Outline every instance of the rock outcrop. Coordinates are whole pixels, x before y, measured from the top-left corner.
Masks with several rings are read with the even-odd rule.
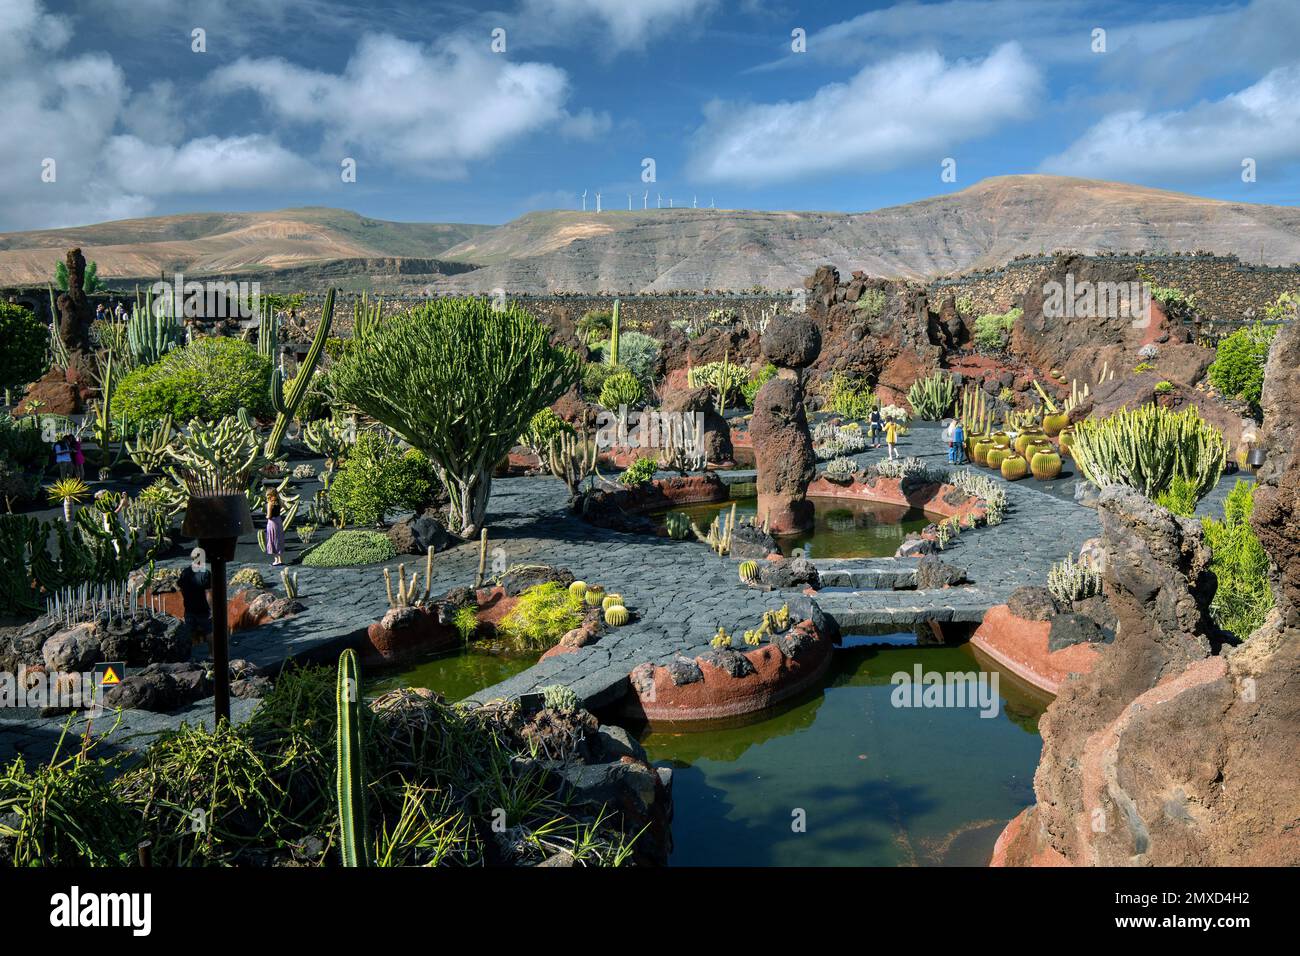
[[[804,315],[780,316],[762,337],[763,358],[777,366],[778,374],[764,384],[755,397],[750,433],[754,449],[757,474],[758,513],[764,526],[775,535],[807,530],[812,527],[814,519],[813,507],[806,497],[807,487],[816,475],[816,461],[804,406],[801,371],[816,359],[821,347],[821,336],[816,324]]]
[[[1300,498],[1300,477],[1289,411],[1300,398],[1297,372],[1300,325],[1280,332],[1265,377],[1266,426],[1262,436],[1269,463],[1260,471],[1253,523],[1272,560],[1278,608],[1263,626],[1237,647],[1224,645],[1207,612],[1215,585],[1199,527],[1129,492],[1109,488],[1099,498],[1106,566],[1103,576],[1106,599],[1115,616],[1115,636],[1090,673],[1066,682],[1040,724],[1045,746],[1034,784],[1038,802],[1008,827],[995,852],[995,861],[1012,865],[1295,865],[1300,863],[1300,789],[1285,768],[1300,767]]]

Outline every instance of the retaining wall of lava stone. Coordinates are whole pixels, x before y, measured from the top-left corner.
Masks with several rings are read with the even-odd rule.
[[[952,485],[943,483],[912,484],[899,479],[878,476],[866,479],[857,477],[844,481],[835,481],[821,474],[808,486],[808,496],[848,500],[871,501],[921,509],[930,514],[945,518],[982,519],[988,510],[982,500],[974,498]]]

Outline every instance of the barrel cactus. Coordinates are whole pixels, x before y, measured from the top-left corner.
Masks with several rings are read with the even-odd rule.
[[[1065,412],[1057,412],[1045,414],[1042,421],[1042,430],[1050,437],[1056,437],[1069,423],[1069,415]]]
[[[993,469],[999,469],[1003,461],[1014,454],[1011,449],[1004,447],[994,447],[989,450],[986,456],[986,462],[987,466]]]
[[[1032,462],[1033,456],[1041,452],[1055,452],[1056,449],[1049,439],[1044,438],[1029,442],[1021,455]]]
[[[996,447],[1002,448],[1006,448],[1010,447],[1011,439],[1009,435],[1005,432],[1000,431],[992,433],[990,437]]]
[[[1067,427],[1056,436],[1060,452],[1063,457],[1069,457],[1071,445],[1074,439],[1074,432],[1073,427]]]
[[[669,537],[674,540],[685,540],[691,533],[689,516],[682,512],[671,512],[666,515],[665,524]]]
[[[1029,466],[1025,459],[1019,455],[1011,455],[1004,458],[1000,464],[1000,470],[1004,479],[1011,481],[1020,480],[1028,474]]]
[[[605,622],[612,627],[620,627],[628,623],[630,619],[630,614],[627,608],[621,604],[615,604],[605,608],[604,613]]]
[[[584,595],[584,599],[587,605],[593,607],[600,606],[605,595],[605,591],[602,585],[591,585],[586,588]]]
[[[1062,461],[1060,455],[1052,451],[1040,451],[1030,459],[1030,468],[1035,480],[1050,480],[1059,477],[1062,467]]]
[[[574,580],[569,586],[569,593],[580,600],[584,599],[587,588],[586,583],[580,580]]]
[[[984,437],[977,441],[974,445],[971,452],[971,457],[977,465],[984,466],[988,465],[987,457],[989,452],[993,450],[996,446],[991,437]]]
[[[1012,446],[1017,454],[1024,455],[1030,443],[1039,440],[1046,440],[1046,436],[1044,432],[1027,430],[1019,433],[1016,437]]]
[[[606,610],[612,606],[623,605],[624,601],[623,597],[619,594],[610,592],[606,594],[601,603],[602,610]]]
[[[757,562],[753,560],[745,560],[739,566],[738,571],[739,579],[743,582],[749,584],[757,581],[759,570]]]

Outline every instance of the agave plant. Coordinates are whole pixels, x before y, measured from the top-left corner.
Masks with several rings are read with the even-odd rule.
[[[73,518],[73,504],[83,501],[90,492],[88,485],[80,477],[65,477],[45,487],[51,503],[61,503],[63,508],[65,521],[71,525]]]

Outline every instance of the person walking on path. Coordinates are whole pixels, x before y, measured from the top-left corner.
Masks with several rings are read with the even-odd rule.
[[[897,423],[891,420],[885,425],[885,436],[887,448],[888,458],[892,460],[897,458],[896,446],[898,434],[898,427]]]
[[[872,410],[869,421],[869,425],[872,444],[871,447],[875,449],[879,448],[879,442],[882,429],[884,424],[882,415],[878,407]]]
[[[954,454],[953,461],[956,464],[964,464],[966,463],[964,426],[960,420],[955,420],[953,434],[953,450]]]
[[[266,552],[273,556],[272,566],[283,566],[283,540],[284,536],[282,506],[278,492],[272,488],[266,492]]]
[[[947,443],[947,457],[948,463],[953,464],[956,462],[954,445],[954,440],[955,420],[947,420],[943,432],[944,439]]]

